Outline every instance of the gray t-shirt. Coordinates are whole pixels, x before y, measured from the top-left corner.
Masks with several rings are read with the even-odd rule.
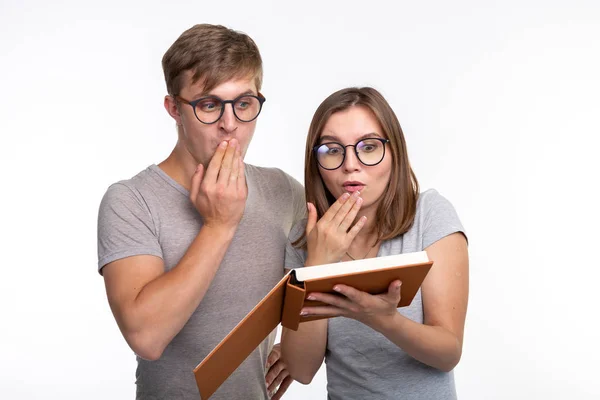
[[[327,375],[327,387],[329,399],[392,399],[415,400],[445,400],[456,399],[456,394],[453,374],[440,371],[417,361],[378,332],[361,323],[349,318],[337,317],[328,320],[328,334],[325,358]],[[465,232],[453,206],[435,190],[429,190],[422,193],[419,198],[414,224],[404,235],[382,242],[377,257],[419,251],[421,251],[442,238],[456,232]],[[418,323],[423,323],[423,310],[420,289],[409,306],[397,309],[401,314]],[[286,268],[299,268],[304,266],[306,255],[304,250],[295,248],[288,242],[285,261]],[[306,219],[293,226],[289,240],[294,241],[305,228]]]
[[[137,399],[200,399],[192,370],[243,318],[275,285],[282,277],[285,248],[290,229],[295,223],[307,215],[303,189],[299,182],[280,170],[246,165],[248,196],[244,213],[232,242],[203,300],[180,332],[166,348],[158,361],[148,361],[137,357],[138,365],[136,373]],[[166,272],[176,266],[202,227],[202,219],[190,201],[188,191],[168,176],[157,165],[152,165],[131,179],[119,182],[109,187],[100,205],[98,225],[98,266],[100,273],[103,266],[115,260],[134,255],[154,255],[163,258]],[[210,399],[268,399],[264,376],[267,357],[274,343],[276,333],[272,333],[245,361],[214,394]]]

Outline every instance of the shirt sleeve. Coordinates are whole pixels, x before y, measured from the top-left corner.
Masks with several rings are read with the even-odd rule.
[[[163,257],[157,234],[156,228],[149,210],[141,195],[123,183],[117,183],[110,186],[104,196],[99,207],[97,239],[98,261],[98,272],[102,275],[102,268],[107,264],[113,261],[135,255],[151,255]]]
[[[293,204],[293,221],[292,226],[294,226],[303,219],[307,218],[307,207],[305,197],[305,192],[304,188],[301,183],[294,178],[287,174],[285,174],[288,180],[291,187],[292,192]]]
[[[434,190],[427,192],[422,200],[426,211],[425,217],[423,243],[423,248],[426,248],[441,239],[453,233],[460,232],[467,238],[465,230],[453,205],[444,197]]]
[[[291,243],[295,242],[300,236],[305,229],[307,221],[306,218],[297,222],[292,228],[289,235],[286,247],[285,254],[284,269],[292,269],[305,267],[304,266],[306,258],[306,252],[303,248],[296,247]]]

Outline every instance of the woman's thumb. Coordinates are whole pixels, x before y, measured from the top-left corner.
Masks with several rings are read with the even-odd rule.
[[[308,202],[307,205],[308,214],[308,218],[306,228],[306,235],[308,236],[316,224],[317,220],[317,214],[315,206],[312,203]]]

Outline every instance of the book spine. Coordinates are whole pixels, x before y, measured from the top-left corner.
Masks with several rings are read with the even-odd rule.
[[[300,321],[300,312],[303,306],[306,292],[304,288],[295,285],[288,281],[286,287],[281,323],[284,327],[295,331],[298,329]]]

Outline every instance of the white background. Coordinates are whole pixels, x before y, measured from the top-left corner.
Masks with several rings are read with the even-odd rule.
[[[0,203],[1,263],[0,393],[3,399],[134,399],[135,358],[121,336],[107,304],[102,279],[96,271],[96,221],[98,204],[107,186],[167,157],[176,139],[175,125],[163,108],[164,82],[160,63],[162,55],[181,32],[197,22],[221,23],[250,34],[261,48],[265,68],[264,94],[268,98],[246,161],[281,168],[301,181],[305,137],[311,116],[320,102],[333,91],[349,85],[371,85],[381,90],[396,111],[406,135],[412,164],[424,190],[433,186],[454,204],[470,236],[471,290],[463,357],[455,373],[459,399],[599,399],[598,284],[600,277],[596,247],[599,235],[598,150],[600,95],[600,4],[596,1],[337,1],[268,2],[252,1],[91,1],[0,1],[0,169],[2,176]],[[322,370],[310,386],[292,385],[286,399],[325,398],[325,377]]]

